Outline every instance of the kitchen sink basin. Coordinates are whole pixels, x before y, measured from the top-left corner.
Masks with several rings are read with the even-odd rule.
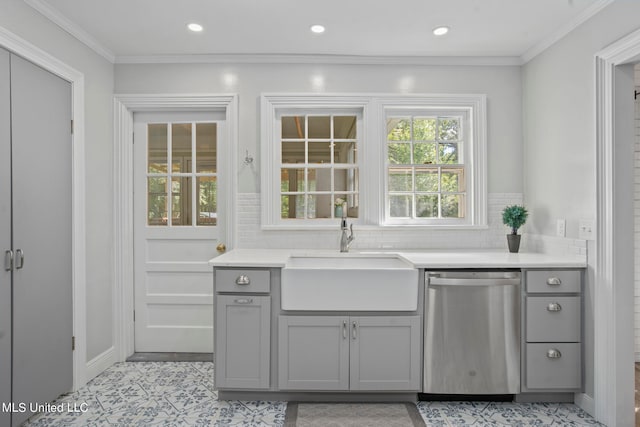
[[[408,262],[394,254],[361,254],[350,253],[344,254],[310,255],[294,255],[290,257],[282,271],[281,290],[281,306],[283,310],[314,311],[413,311],[417,309],[418,295],[418,271]]]

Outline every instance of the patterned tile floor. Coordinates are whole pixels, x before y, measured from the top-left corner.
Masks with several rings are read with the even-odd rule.
[[[72,426],[95,427],[118,426],[122,427],[181,426],[283,426],[287,402],[247,401],[218,401],[213,382],[213,364],[209,362],[130,362],[116,364],[90,382],[80,390],[60,397],[56,403],[64,403],[67,407],[76,408],[76,412],[46,413],[36,414],[23,427],[60,427]],[[506,426],[513,427],[536,426],[601,426],[594,419],[574,405],[566,404],[525,404],[482,402],[418,402],[418,409],[428,426],[448,427],[477,426]]]

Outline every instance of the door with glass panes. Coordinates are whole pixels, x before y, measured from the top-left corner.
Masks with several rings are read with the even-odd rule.
[[[220,139],[224,122],[222,113],[208,112],[191,113],[138,113],[134,115],[134,187],[135,351],[140,352],[213,352],[213,307],[212,270],[207,262],[224,250],[224,242],[217,241],[223,234],[218,215],[218,187],[220,178],[217,167]]]

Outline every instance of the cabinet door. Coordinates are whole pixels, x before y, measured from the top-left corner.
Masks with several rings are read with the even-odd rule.
[[[7,271],[5,263],[9,262],[7,251],[11,251],[11,180],[10,137],[10,109],[9,54],[6,50],[0,49],[0,253],[2,260],[0,267],[0,402],[11,402],[11,271]],[[0,411],[0,426],[8,426],[10,422],[10,411]]]
[[[72,386],[72,314],[72,184],[71,87],[70,83],[15,55],[11,55],[11,73],[13,246],[19,260],[18,249],[24,254],[23,268],[18,260],[13,276],[13,402],[50,402],[61,394],[70,391]],[[19,425],[30,413],[13,413],[13,425]]]
[[[349,330],[348,317],[324,316],[279,316],[279,389],[284,390],[347,390],[349,386]]]
[[[421,369],[420,356],[420,316],[386,317],[350,317],[350,338],[351,342],[350,353],[350,386],[351,390],[410,391],[417,391],[420,387]]]
[[[218,295],[216,302],[216,329],[217,333],[215,337],[215,384],[217,388],[269,389],[270,345],[270,296],[232,295]]]

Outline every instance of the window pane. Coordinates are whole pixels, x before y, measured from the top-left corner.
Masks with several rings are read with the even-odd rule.
[[[308,169],[307,174],[307,185],[306,189],[300,187],[300,191],[317,191],[317,180],[316,169]]]
[[[464,217],[464,210],[461,205],[461,203],[463,196],[461,195],[442,195],[442,218],[460,218]]]
[[[198,188],[197,220],[197,225],[208,226],[215,226],[217,223],[217,182],[216,177],[197,177],[196,180]]]
[[[332,170],[327,168],[328,169],[309,169],[309,191],[331,191],[331,176]]]
[[[191,172],[192,154],[192,128],[191,123],[175,123],[171,125],[172,139],[172,171],[186,173]]]
[[[420,195],[416,197],[416,217],[421,218],[438,218],[438,195]]]
[[[439,125],[439,139],[445,141],[455,141],[459,140],[460,128],[459,118],[440,118]]]
[[[437,120],[434,118],[415,118],[413,122],[414,126],[414,140],[419,141],[435,141],[436,133],[436,126]]]
[[[397,218],[408,218],[412,217],[412,196],[408,195],[389,195],[390,205],[390,216]]]
[[[407,143],[388,143],[388,158],[390,164],[411,164],[411,145]]]
[[[411,169],[389,169],[389,191],[411,191],[413,190]]]
[[[453,169],[449,169],[443,168],[441,175],[441,191],[446,192],[461,192],[465,191],[464,186],[464,170],[460,168]]]
[[[335,142],[334,145],[334,163],[344,163],[353,164],[357,163],[356,153],[357,154],[355,142]]]
[[[356,139],[356,116],[335,116],[334,119],[334,139]]]
[[[409,118],[394,118],[387,118],[387,139],[390,141],[411,141],[411,128],[410,124],[411,122]]]
[[[281,198],[281,218],[304,218],[304,195],[282,195]]]
[[[148,225],[152,226],[163,225],[167,225],[167,220],[168,216],[167,209],[167,178],[163,177],[148,177],[148,200],[147,204],[148,208]]]
[[[281,169],[281,192],[291,192],[304,191],[304,169]]]
[[[305,163],[305,141],[282,141],[282,163],[288,164]]]
[[[167,173],[167,124],[148,124],[147,130],[148,134],[148,173]]]
[[[192,224],[191,211],[191,177],[173,177],[171,181],[172,201],[172,225],[177,226],[184,226]]]
[[[414,153],[414,164],[436,164],[436,143],[417,143],[413,145]]]
[[[216,173],[217,133],[217,123],[196,123],[196,173]]]
[[[317,214],[316,211],[318,204],[317,196],[315,195],[308,195],[306,196],[307,204],[307,215],[306,217],[311,219],[316,218]]]
[[[309,146],[308,163],[331,163],[331,144],[329,141],[323,142],[315,142],[309,141],[308,146]]]
[[[424,168],[416,168],[415,175],[416,173],[416,191],[425,192],[439,192],[438,181],[438,169],[436,168],[422,169]]]
[[[334,191],[358,191],[358,169],[352,169],[334,169]]]
[[[440,157],[439,164],[459,164],[458,147],[458,143],[448,143],[446,144],[439,144],[439,159]]]
[[[331,138],[330,118],[329,116],[309,116],[308,119],[308,138],[320,138],[327,139]]]
[[[281,119],[282,135],[281,135],[283,139],[304,139],[305,137],[304,128],[305,130],[305,120],[304,116],[283,116]]]

